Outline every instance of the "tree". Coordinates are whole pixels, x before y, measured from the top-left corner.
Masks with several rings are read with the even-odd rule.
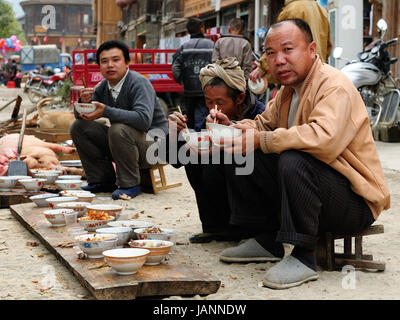
[[[24,33],[20,24],[17,20],[10,4],[5,0],[0,0],[0,38],[8,38],[12,36],[12,35],[16,35],[20,41],[21,40],[24,44],[26,42],[25,38]]]

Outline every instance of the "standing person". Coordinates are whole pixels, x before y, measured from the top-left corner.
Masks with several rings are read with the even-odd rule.
[[[373,138],[365,105],[356,88],[342,72],[322,62],[316,53],[316,44],[313,40],[310,28],[302,19],[285,20],[270,27],[267,34],[265,48],[272,74],[282,85],[278,94],[269,104],[263,114],[256,116],[254,120],[243,120],[233,126],[243,130],[242,136],[226,143],[233,143],[233,147],[223,151],[254,155],[254,171],[249,175],[235,175],[235,165],[226,166],[225,174],[231,206],[231,224],[251,223],[266,228],[263,233],[235,247],[226,249],[219,255],[222,261],[236,262],[281,261],[268,270],[263,281],[264,286],[281,289],[293,287],[318,278],[316,263],[316,249],[318,237],[326,231],[345,235],[362,231],[373,223],[383,211],[390,208],[390,195]],[[207,121],[212,121],[216,115],[220,124],[231,124],[212,109]],[[285,257],[282,243],[293,244],[294,248],[290,255]],[[210,198],[210,202],[217,200]]]
[[[228,34],[222,36],[216,41],[212,57],[212,62],[222,59],[230,57],[235,57],[239,62],[240,66],[244,72],[245,79],[247,80],[251,71],[252,67],[253,57],[251,45],[248,39],[244,35],[244,21],[239,18],[234,18],[229,22],[228,29]]]
[[[316,0],[285,0],[285,5],[284,7],[278,16],[277,22],[285,20],[298,18],[307,22],[310,27],[314,40],[316,43],[316,51],[323,63],[327,61],[331,52],[332,48],[329,19],[326,10],[322,7],[319,4]],[[258,67],[252,71],[249,77],[251,80],[256,81],[266,75],[267,81],[277,84],[277,80],[273,78],[268,72],[267,56],[265,52],[258,62]]]
[[[129,49],[122,41],[112,40],[104,43],[97,49],[96,60],[105,79],[94,88],[87,88],[80,90],[81,102],[91,102],[96,106],[96,110],[88,114],[75,114],[77,118],[70,127],[71,136],[79,154],[89,184],[81,188],[94,193],[101,192],[112,192],[112,199],[117,200],[123,193],[133,198],[141,193],[140,178],[140,168],[150,167],[146,159],[146,152],[152,141],[151,129],[158,129],[166,134],[168,130],[166,118],[156,96],[154,89],[148,80],[137,72],[129,70]],[[111,124],[109,127],[94,120],[103,117],[108,118]],[[115,161],[116,173],[113,165]]]
[[[200,69],[212,62],[211,61],[214,44],[212,41],[204,38],[205,29],[204,22],[197,18],[190,18],[186,26],[191,39],[182,45],[173,56],[172,70],[175,81],[183,84],[185,109],[188,120],[187,124],[189,128],[194,128],[196,124],[203,120],[208,115],[208,110],[205,106],[204,96],[199,78]]]

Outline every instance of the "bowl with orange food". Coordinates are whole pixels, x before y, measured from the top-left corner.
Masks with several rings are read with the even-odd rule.
[[[87,215],[77,219],[79,223],[84,229],[85,230],[90,232],[94,232],[99,228],[104,227],[106,226],[108,222],[113,221],[116,217],[112,216],[106,212],[94,212],[88,209],[88,211]]]

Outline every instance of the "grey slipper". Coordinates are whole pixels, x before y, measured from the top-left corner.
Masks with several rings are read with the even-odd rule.
[[[226,262],[259,262],[278,261],[282,259],[274,256],[266,250],[253,238],[252,238],[242,243],[235,247],[230,248],[223,250],[220,256],[220,260]]]
[[[285,289],[300,285],[306,282],[310,281],[317,280],[319,276],[317,272],[311,269],[305,265],[293,256],[287,256],[281,261],[276,265],[275,265],[268,270],[263,281],[263,285],[270,288],[277,289]]]

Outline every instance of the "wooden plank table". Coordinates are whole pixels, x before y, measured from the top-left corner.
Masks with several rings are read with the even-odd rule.
[[[168,264],[164,263],[157,266],[144,266],[134,275],[123,276],[115,274],[110,267],[89,270],[88,268],[97,266],[104,262],[104,258],[98,259],[77,260],[76,249],[56,247],[60,242],[70,239],[65,227],[52,227],[41,213],[47,208],[39,208],[33,203],[27,203],[10,206],[11,212],[30,232],[37,236],[50,252],[73,273],[79,282],[85,287],[98,299],[135,299],[136,297],[153,296],[188,295],[205,295],[215,293],[222,282],[204,273],[197,267],[190,264],[189,259],[179,252],[175,252],[169,256]]]
[[[0,208],[9,208],[11,205],[32,202],[29,198],[30,196],[37,195],[42,193],[44,192],[34,192],[26,191],[25,189],[21,188],[16,188],[9,191],[0,191]]]

